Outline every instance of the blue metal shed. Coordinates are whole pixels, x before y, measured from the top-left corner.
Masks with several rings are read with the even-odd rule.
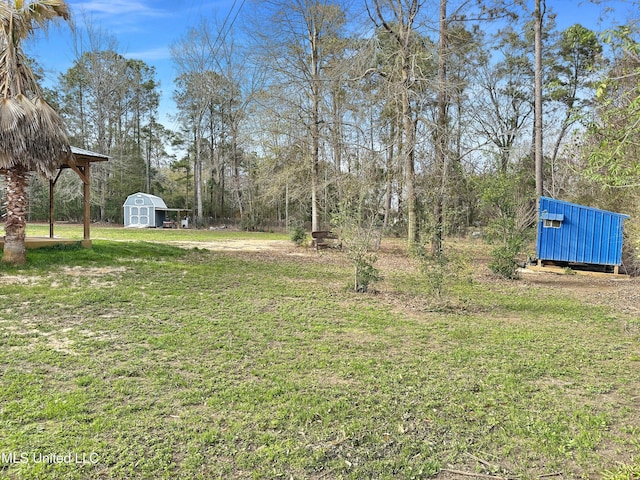
[[[614,266],[617,274],[617,268],[622,262],[622,251],[624,222],[629,216],[624,214],[616,213],[545,197],[540,197],[537,245],[537,254],[539,266],[543,261],[564,262],[571,264],[586,264],[591,265]]]

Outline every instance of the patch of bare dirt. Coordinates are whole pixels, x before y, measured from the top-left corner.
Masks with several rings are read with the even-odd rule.
[[[610,308],[612,312],[623,313],[629,315],[640,316],[640,279],[614,275],[606,276],[591,276],[587,274],[566,275],[542,272],[525,271],[522,273],[520,282],[527,286],[534,286],[547,289],[551,292],[560,291],[576,298],[586,305],[603,306]]]
[[[7,347],[11,350],[18,350],[31,349],[35,348],[38,343],[42,343],[54,351],[71,355],[76,355],[72,348],[74,342],[65,336],[60,336],[60,333],[67,333],[71,328],[62,329],[59,331],[44,331],[39,328],[25,328],[25,326],[35,326],[28,321],[24,321],[19,325],[4,325],[3,329],[15,335],[25,336],[31,339],[30,343],[26,346],[22,345]]]
[[[206,242],[198,241],[184,241],[166,242],[172,245],[184,248],[199,248],[214,251],[231,251],[248,252],[271,251],[277,251],[284,252],[290,250],[292,245],[290,241],[282,240],[269,240],[247,239],[231,239],[229,240],[219,240]]]
[[[13,275],[5,275],[0,277],[0,285],[16,285],[14,284],[26,285],[35,284],[40,282],[40,277],[25,276]]]
[[[87,267],[77,266],[75,267],[63,267],[62,270],[63,273],[74,277],[98,277],[110,274],[126,272],[126,267]]]

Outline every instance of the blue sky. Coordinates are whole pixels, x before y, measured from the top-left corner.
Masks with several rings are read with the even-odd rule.
[[[170,46],[182,37],[190,27],[197,25],[204,18],[210,19],[217,18],[221,24],[228,15],[233,18],[241,7],[239,18],[251,7],[252,0],[161,0],[68,0],[75,23],[82,26],[84,18],[88,18],[93,26],[101,30],[117,42],[119,52],[128,57],[140,59],[156,69],[163,93],[161,108],[161,120],[168,124],[167,114],[173,112],[174,107],[171,98],[175,73],[170,57]],[[557,13],[558,28],[565,28],[578,22],[591,29],[601,29],[600,16],[606,15],[606,26],[627,21],[628,12],[639,9],[639,0],[605,0],[598,6],[587,0],[547,0],[548,7]],[[73,36],[69,27],[62,23],[50,29],[46,37],[41,35],[27,47],[27,51],[38,60],[45,69],[48,84],[54,84],[59,74],[66,71],[73,63],[74,55]],[[534,0],[528,0],[532,6]]]
[[[595,30],[600,30],[604,28],[609,28],[614,25],[626,23],[630,16],[630,13],[637,18],[640,0],[547,0],[547,7],[553,10],[557,15],[557,19],[558,27],[563,29],[572,25],[579,23],[588,28]]]
[[[156,69],[163,93],[161,112],[163,121],[167,123],[166,114],[173,111],[171,96],[173,88],[172,82],[175,75],[170,56],[170,46],[183,37],[189,28],[196,25],[204,18],[220,18],[221,23],[231,13],[232,19],[244,2],[239,0],[66,0],[72,12],[73,22],[82,27],[85,17],[93,27],[101,30],[104,34],[117,42],[118,52],[129,58],[139,59]],[[27,52],[36,59],[45,70],[47,84],[56,83],[59,74],[64,72],[72,66],[75,56],[73,36],[70,26],[63,22],[59,22],[50,28],[46,35],[42,34],[38,35],[35,40],[26,45]]]
[[[188,27],[195,25],[204,17],[225,16],[233,6],[235,12],[243,1],[229,0],[67,0],[75,23],[82,26],[85,18],[95,27],[99,28],[116,39],[122,52],[127,56],[141,59],[149,63],[156,61],[169,59],[169,46],[185,33]],[[55,48],[55,59],[62,67],[68,67],[74,59],[71,28],[63,22],[59,22],[58,26],[54,26],[46,36],[40,36],[35,44],[37,52],[42,46],[46,51]],[[39,55],[44,63],[54,59],[46,55]]]

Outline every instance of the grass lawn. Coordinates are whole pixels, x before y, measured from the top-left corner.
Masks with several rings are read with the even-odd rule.
[[[250,234],[226,231],[92,229],[93,249],[57,248],[30,251],[24,268],[0,267],[0,479],[200,479],[221,478],[348,479],[477,478],[640,479],[640,318],[636,309],[614,308],[606,300],[620,290],[637,292],[638,282],[567,277],[560,282],[548,274],[509,283],[489,277],[481,260],[474,263],[468,275],[451,278],[445,299],[434,299],[429,282],[404,254],[402,244],[384,241],[379,263],[385,278],[374,293],[360,294],[348,291],[352,273],[344,254],[295,247],[281,234]],[[210,249],[211,245],[238,242],[269,245],[281,239],[281,247],[254,250]],[[480,244],[454,244],[469,258],[481,258],[486,247]],[[56,226],[58,236],[81,238],[81,227]],[[29,235],[46,235],[48,226],[30,226]]]

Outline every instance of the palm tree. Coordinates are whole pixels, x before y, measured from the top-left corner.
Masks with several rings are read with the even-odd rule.
[[[59,17],[68,20],[70,15],[68,7],[64,0],[0,0],[0,173],[4,174],[7,182],[5,232],[5,240],[2,262],[13,264],[23,264],[26,260],[25,248],[26,208],[26,187],[29,172],[36,172],[51,177],[63,161],[71,159],[71,152],[62,119],[44,99],[33,72],[21,48],[21,42],[33,34],[37,27],[45,28],[50,21]]]

